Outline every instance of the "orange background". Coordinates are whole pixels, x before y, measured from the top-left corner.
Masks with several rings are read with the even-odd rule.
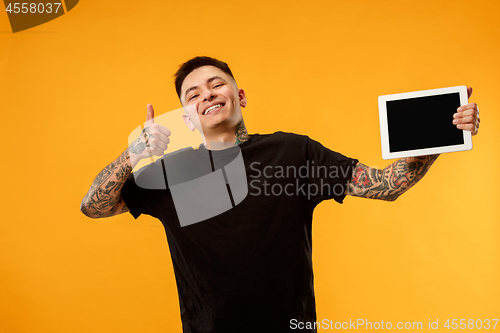
[[[98,172],[125,149],[129,133],[146,120],[146,103],[152,103],[158,114],[179,108],[172,77],[179,64],[196,55],[211,55],[229,63],[240,87],[245,89],[249,105],[244,111],[245,122],[250,133],[268,133],[280,130],[306,134],[334,150],[381,169],[390,162],[381,159],[377,101],[379,95],[468,84],[475,89],[471,99],[480,106],[482,123],[479,135],[473,139],[473,151],[443,154],[420,184],[393,203],[347,197],[343,205],[325,201],[316,210],[314,224],[314,263],[318,318],[339,321],[365,319],[374,322],[422,321],[425,330],[429,320],[439,319],[441,330],[445,320],[500,318],[499,182],[500,64],[500,1],[485,1],[253,1],[84,1],[60,18],[23,32],[12,34],[5,12],[0,13],[0,64],[2,171],[0,242],[0,331],[12,333],[147,332],[181,332],[176,284],[164,232],[159,221],[144,216],[135,221],[130,215],[91,221],[79,212],[79,204]],[[433,121],[424,111],[413,118],[417,122]]]

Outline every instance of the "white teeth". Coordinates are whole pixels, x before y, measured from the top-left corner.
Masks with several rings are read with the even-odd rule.
[[[216,105],[215,105],[207,109],[204,113],[204,115],[205,115],[218,108],[222,107],[222,104],[218,104]]]

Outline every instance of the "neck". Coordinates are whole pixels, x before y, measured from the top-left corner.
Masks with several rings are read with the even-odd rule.
[[[219,133],[209,136],[206,135],[206,140],[205,144],[209,150],[219,150],[228,148],[232,146],[241,144],[249,139],[249,136],[243,120],[241,120],[235,128],[234,132],[228,131],[230,132]]]
[[[234,145],[238,145],[248,140],[249,138],[249,136],[245,125],[243,120],[243,118],[237,126],[236,125],[235,135],[236,139]]]

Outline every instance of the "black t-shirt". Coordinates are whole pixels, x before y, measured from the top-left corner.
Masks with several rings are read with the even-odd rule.
[[[198,149],[186,149],[166,155],[140,172],[129,176],[122,189],[122,197],[135,218],[144,213],[158,218],[164,226],[171,254],[178,290],[181,315],[184,333],[221,332],[276,332],[299,331],[291,328],[291,322],[311,322],[316,320],[312,259],[312,217],[315,206],[323,200],[332,198],[341,204],[356,160],[332,151],[305,136],[279,132],[268,135],[252,135],[244,144],[219,151],[208,151],[203,145]],[[182,226],[176,208],[170,187],[187,181],[185,169],[191,169],[188,173],[192,179],[213,173],[232,160],[241,149],[248,191],[243,200],[233,202],[233,207],[213,217]],[[179,176],[175,176],[177,169],[183,169]],[[196,199],[192,209],[197,210]]]

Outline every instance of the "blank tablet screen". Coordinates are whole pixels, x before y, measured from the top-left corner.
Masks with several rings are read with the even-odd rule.
[[[454,114],[460,106],[460,96],[458,92],[439,95],[413,98],[390,101],[386,101],[389,144],[389,149],[390,153],[403,151],[457,145],[464,143],[463,131],[456,128],[456,125],[452,124]]]

